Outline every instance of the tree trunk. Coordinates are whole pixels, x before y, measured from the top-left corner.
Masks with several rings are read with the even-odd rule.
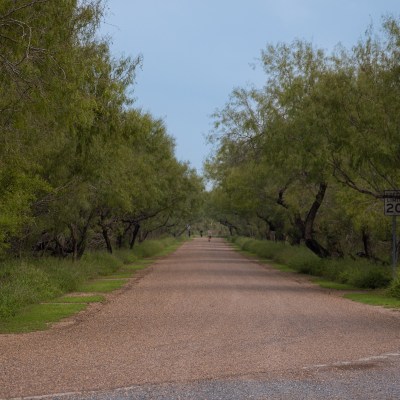
[[[106,227],[102,227],[102,232],[104,240],[105,240],[106,246],[108,253],[112,254],[113,252],[112,246],[108,233],[108,229]]]
[[[78,249],[77,230],[76,226],[74,224],[70,224],[69,227],[71,235],[72,253],[72,255],[73,261],[77,261],[78,257]]]
[[[94,215],[94,211],[92,211],[88,217],[87,221],[86,222],[81,231],[80,238],[78,245],[78,259],[80,259],[83,255],[86,249],[88,232],[89,227],[91,222]]]
[[[109,225],[107,225],[106,220],[109,213],[107,212],[105,213],[101,213],[100,217],[99,226],[100,226],[102,230],[102,234],[105,242],[108,253],[112,254],[113,251],[111,242],[109,236],[108,232],[109,228]]]
[[[134,225],[134,229],[132,235],[130,243],[130,249],[133,249],[134,245],[140,229],[140,225],[139,223],[135,223]]]
[[[371,239],[370,234],[367,228],[363,226],[362,231],[362,239],[365,257],[370,258],[372,258],[373,257],[371,247]]]
[[[323,201],[326,191],[327,187],[327,183],[320,183],[318,192],[312,205],[307,215],[306,219],[304,223],[304,237],[306,246],[316,254],[321,257],[325,258],[329,256],[329,252],[315,240],[314,235],[314,223],[319,209]]]
[[[132,225],[132,224],[130,221],[127,226],[124,229],[123,233],[118,234],[116,242],[117,247],[120,249],[122,248],[125,238],[130,229]],[[127,223],[127,221],[123,221],[126,223]]]

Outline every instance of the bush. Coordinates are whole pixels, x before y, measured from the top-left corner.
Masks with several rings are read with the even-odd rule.
[[[70,260],[59,259],[49,258],[44,259],[34,260],[37,267],[44,271],[50,278],[54,283],[63,293],[72,291],[76,290],[80,283],[82,283],[86,275],[83,271],[83,269],[79,263],[75,263]]]
[[[387,291],[387,294],[396,298],[400,299],[400,276],[398,276],[391,284]]]
[[[321,276],[323,273],[323,260],[318,257],[314,254],[310,252],[300,251],[298,256],[291,257],[288,262],[289,267],[301,273],[317,276]]]
[[[260,243],[260,244],[257,251],[259,256],[265,259],[275,259],[276,254],[280,252],[282,249],[282,245],[280,244],[268,241],[264,241],[266,242]]]
[[[244,245],[245,247],[246,243],[251,241],[254,239],[239,237],[238,236],[234,242],[237,245],[242,249],[244,250]]]
[[[250,239],[237,237],[233,241],[244,250],[248,251],[264,259],[271,259],[277,262],[288,266],[298,272],[323,277],[329,280],[341,283],[346,283],[358,288],[367,289],[371,289],[387,287],[391,280],[391,275],[390,268],[384,267],[365,260],[359,261],[355,261],[350,259],[330,260],[320,258],[307,248],[303,246],[291,246],[283,243]],[[400,276],[397,281],[393,283],[390,289],[391,293],[400,299]]]
[[[2,277],[2,287],[0,293],[0,317],[4,318],[15,314],[16,310],[29,304],[36,303],[59,295],[63,292],[45,271],[41,270],[31,263],[21,262],[13,262],[3,267],[1,275]]]
[[[145,257],[151,257],[156,255],[162,252],[162,251],[165,247],[160,241],[150,240],[144,242],[137,246],[133,249],[134,253],[140,258]]]
[[[371,263],[367,261],[358,261],[349,266],[345,270],[347,274],[347,283],[358,288],[373,289],[387,287],[391,281],[391,273],[390,268],[377,265]]]

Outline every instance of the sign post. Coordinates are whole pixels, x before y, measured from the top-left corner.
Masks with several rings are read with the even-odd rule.
[[[397,223],[396,218],[400,213],[400,190],[386,190],[384,193],[384,213],[388,216],[392,216],[392,258],[393,278],[397,277],[396,276],[397,256],[397,248],[396,227]]]

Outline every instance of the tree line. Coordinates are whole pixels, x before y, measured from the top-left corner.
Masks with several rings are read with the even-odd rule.
[[[303,243],[320,257],[357,255],[373,259],[388,258],[391,238],[390,218],[383,216],[384,190],[400,189],[400,21],[391,15],[383,18],[378,32],[371,25],[356,45],[349,49],[339,45],[331,53],[302,40],[266,46],[261,52],[260,63],[265,73],[265,84],[261,87],[238,88],[233,91],[226,105],[214,114],[215,129],[209,137],[216,147],[207,164],[207,175],[215,183],[208,200],[214,216],[233,233],[289,241],[294,244]]]
[[[141,57],[112,57],[107,39],[98,37],[98,29],[104,15],[104,4],[102,0],[61,0],[56,2],[48,0],[3,0],[0,4],[0,136],[0,255],[35,253],[80,258],[87,248],[105,248],[111,253],[114,247],[128,246],[132,248],[137,240],[165,232],[181,234],[202,201],[203,181],[188,164],[177,160],[174,153],[174,140],[168,133],[163,121],[134,107],[131,90],[137,70],[141,65]]]

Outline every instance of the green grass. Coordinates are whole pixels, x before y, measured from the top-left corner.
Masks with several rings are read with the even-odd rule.
[[[84,297],[66,296],[66,294],[79,291],[89,293],[107,293],[122,287],[136,271],[144,269],[154,262],[155,257],[163,256],[170,253],[182,244],[182,240],[171,238],[166,238],[158,240],[149,240],[137,246],[132,250],[127,249],[117,250],[111,255],[103,251],[87,252],[81,260],[74,262],[69,258],[61,260],[52,257],[17,260],[12,259],[4,261],[0,267],[0,324],[4,329],[0,328],[0,332],[26,332],[31,330],[44,329],[48,323],[53,322],[52,313],[46,311],[43,307],[55,306],[52,310],[59,310],[60,314],[55,320],[63,317],[65,311],[67,316],[74,313],[74,307],[78,312],[90,302],[104,301],[104,296],[88,296]],[[33,321],[19,325],[18,318],[28,319],[31,311]],[[33,322],[36,318],[40,328],[36,328]],[[44,312],[38,312],[36,306]]]
[[[127,272],[126,272],[123,270],[122,270],[118,273],[102,277],[101,279],[117,279],[115,280],[122,279],[128,279],[133,276],[133,271]]]
[[[54,299],[47,302],[48,303],[62,303],[60,304],[69,303],[82,303],[84,304],[97,302],[101,302],[105,300],[104,296],[98,295],[94,295],[92,296],[65,296]]]
[[[87,305],[85,304],[51,304],[48,303],[44,304],[37,304],[29,306],[22,310],[14,316],[1,321],[0,322],[0,333],[20,333],[29,332],[47,329],[50,323],[57,322],[76,313],[85,309]]]
[[[316,284],[323,288],[335,290],[356,290],[358,289],[349,284],[342,283],[316,278],[311,281]]]
[[[374,293],[370,293],[366,292],[367,293],[352,293],[344,295],[345,298],[349,299],[354,301],[377,306],[382,306],[388,308],[400,308],[400,299],[395,298],[386,296],[383,294]]]
[[[352,288],[365,289],[372,289],[387,288],[390,284],[392,280],[392,275],[389,267],[374,263],[368,260],[355,260],[349,257],[341,259],[322,259],[318,257],[310,250],[304,246],[292,246],[288,244],[280,242],[274,242],[240,237],[232,238],[234,248],[238,248],[241,253],[251,257],[257,257],[262,260],[268,259],[273,261],[271,265],[279,264],[278,269],[306,274],[316,277],[320,277],[323,280],[348,285]],[[396,287],[392,285],[390,294],[395,297],[396,291]],[[331,283],[330,288],[333,287]]]
[[[284,264],[277,263],[269,260],[264,260],[266,261],[262,261],[262,262],[272,266],[274,268],[284,272],[291,272],[295,273],[298,272],[294,269]]]
[[[153,261],[146,263],[142,262],[139,264],[127,265],[122,269],[129,271],[133,271],[142,270],[146,268],[154,262]]]
[[[96,293],[98,292],[103,293],[111,292],[122,287],[122,286],[128,281],[124,279],[112,280],[108,280],[104,279],[106,280],[99,280],[86,283],[79,287],[79,291],[81,292]]]

